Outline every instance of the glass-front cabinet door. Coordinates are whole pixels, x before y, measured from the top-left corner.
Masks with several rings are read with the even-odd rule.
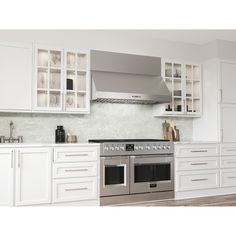
[[[89,53],[74,50],[68,50],[60,48],[55,48],[40,46],[35,47],[35,101],[34,109],[37,111],[68,112],[73,113],[89,113]]]
[[[86,53],[71,51],[67,51],[66,49],[65,54],[65,90],[65,110],[68,111],[86,111],[88,108],[89,99],[88,88],[88,54]]]
[[[63,53],[61,49],[54,49],[42,48],[36,47],[36,56],[35,60],[36,68],[36,91],[35,106],[37,110],[62,110],[62,100],[63,90],[62,86],[63,64]]]

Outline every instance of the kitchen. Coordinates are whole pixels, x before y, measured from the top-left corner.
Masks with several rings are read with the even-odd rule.
[[[214,38],[206,43],[176,42],[169,37],[175,33],[170,31],[168,40],[160,39],[161,31],[90,30],[50,30],[8,31],[0,30],[0,59],[1,68],[0,73],[0,136],[1,186],[0,206],[89,206],[112,205],[178,205],[192,204],[213,205],[232,204],[236,190],[236,149],[233,123],[236,116],[235,106],[236,98],[232,79],[236,70],[236,43]],[[180,141],[175,134],[170,143],[163,134],[163,124],[168,122],[179,131]],[[199,37],[205,35],[211,36],[211,32],[200,31],[195,33]],[[58,127],[59,138],[55,144],[55,131]],[[177,132],[173,127],[171,134]]]

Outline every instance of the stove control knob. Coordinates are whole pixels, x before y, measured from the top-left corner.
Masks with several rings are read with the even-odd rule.
[[[165,150],[166,150],[166,146],[163,146],[162,149]]]
[[[139,150],[143,150],[143,146],[139,146]]]
[[[120,150],[124,151],[126,149],[122,146],[121,145]]]
[[[110,146],[110,150],[113,151],[116,149],[112,146],[111,148]]]
[[[149,150],[150,150],[150,146],[146,146],[146,149]]]
[[[135,145],[134,150],[138,150],[138,146],[136,146]]]
[[[153,149],[156,150],[157,148],[157,146],[153,146]]]
[[[160,146],[158,146],[158,150],[161,150],[163,148]]]
[[[106,151],[108,151],[109,149],[106,145],[104,149]]]
[[[115,148],[116,151],[119,151],[120,149],[117,145]]]
[[[165,147],[168,149],[166,150],[170,150],[170,146]]]

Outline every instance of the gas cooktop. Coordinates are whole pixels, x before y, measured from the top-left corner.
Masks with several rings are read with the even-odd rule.
[[[101,143],[108,143],[115,142],[113,143],[124,142],[122,143],[127,142],[167,142],[170,140],[158,139],[92,139],[87,141],[90,141],[88,142]]]

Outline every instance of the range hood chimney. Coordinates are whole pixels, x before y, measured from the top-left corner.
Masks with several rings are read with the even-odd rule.
[[[110,52],[91,50],[91,69],[92,83],[91,100],[99,102],[128,103],[150,104],[159,103],[166,103],[171,102],[171,94],[161,76],[161,58],[157,57],[143,56]]]

